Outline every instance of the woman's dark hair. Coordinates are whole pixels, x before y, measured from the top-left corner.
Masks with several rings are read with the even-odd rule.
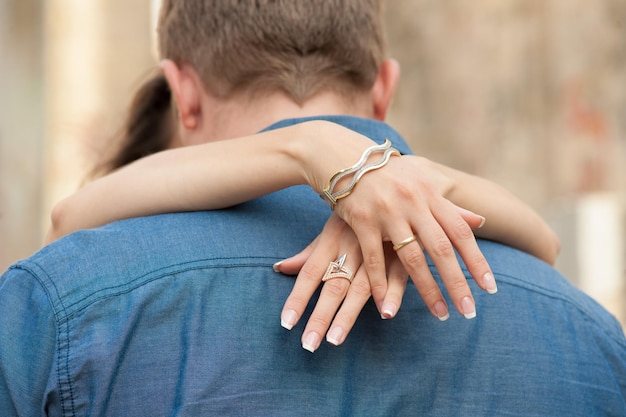
[[[91,176],[95,177],[105,175],[134,161],[145,156],[167,149],[170,145],[174,135],[172,101],[170,88],[164,75],[160,72],[151,75],[137,91],[132,101],[120,134],[120,143],[112,150],[111,155],[106,157],[94,169]]]

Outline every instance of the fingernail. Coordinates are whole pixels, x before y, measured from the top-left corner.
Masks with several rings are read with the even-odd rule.
[[[461,304],[463,314],[466,319],[471,319],[475,317],[476,317],[476,312],[475,305],[473,301],[470,297],[466,297],[462,299]]]
[[[331,329],[327,335],[326,340],[333,345],[337,346],[343,343],[344,337],[344,333],[343,329],[339,326],[336,326]]]
[[[280,266],[284,261],[280,261],[273,264],[273,268],[274,272],[280,272],[279,268]]]
[[[441,321],[445,321],[450,317],[449,314],[446,304],[442,301],[438,301],[434,306],[434,308],[437,318]]]
[[[498,290],[497,285],[493,276],[489,271],[488,273],[484,274],[483,278],[484,284],[486,289],[489,294],[493,294],[497,293]]]
[[[482,218],[480,225],[479,223],[478,229],[480,229],[484,226],[486,222],[486,218],[482,216],[478,216]]]
[[[312,353],[319,347],[320,341],[320,336],[315,332],[311,332],[309,333],[308,333],[304,340],[302,344],[302,347],[306,350]]]
[[[281,326],[287,330],[291,330],[297,321],[297,313],[293,310],[287,310],[282,313],[281,318]]]
[[[382,313],[381,318],[386,319],[392,318],[396,315],[397,308],[395,304],[390,302],[388,302],[383,304]]]

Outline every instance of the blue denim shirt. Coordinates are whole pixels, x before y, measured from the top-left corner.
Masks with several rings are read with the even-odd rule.
[[[271,264],[302,249],[318,234],[330,212],[325,202],[307,187],[294,187],[227,210],[164,215],[124,221],[67,236],[10,268],[0,279],[0,416],[419,416],[626,416],[626,342],[620,325],[609,314],[542,261],[510,248],[487,241],[479,242],[498,280],[499,291],[495,296],[481,292],[466,272],[476,299],[478,316],[470,321],[455,313],[446,323],[432,317],[410,283],[398,317],[382,321],[373,304],[368,304],[345,343],[337,348],[324,344],[313,355],[299,347],[305,319],[289,332],[280,326],[280,312],[294,279],[273,272]],[[388,137],[405,152],[409,151],[397,134],[384,124],[353,118],[330,118],[379,140]]]

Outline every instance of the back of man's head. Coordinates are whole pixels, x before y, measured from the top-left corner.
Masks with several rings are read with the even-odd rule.
[[[179,65],[188,63],[199,73],[207,89],[221,97],[244,89],[254,92],[283,91],[299,104],[323,90],[332,90],[347,94],[365,91],[373,86],[380,63],[384,57],[384,39],[382,25],[381,0],[246,0],[242,1],[220,0],[163,0],[158,30],[161,59],[171,59]]]

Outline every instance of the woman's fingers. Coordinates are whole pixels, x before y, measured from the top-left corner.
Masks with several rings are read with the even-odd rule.
[[[358,317],[371,295],[370,281],[364,268],[360,268],[348,290],[347,294],[328,331],[326,337],[327,342],[336,346],[342,344],[348,336]],[[401,262],[394,254],[390,245],[385,245],[385,255],[388,262],[387,272],[388,278],[388,289],[384,299],[382,318],[390,318],[394,317],[400,307],[406,288],[406,284],[408,277]]]
[[[446,320],[449,316],[447,305],[438,285],[431,274],[419,237],[411,231],[406,231],[402,234],[397,234],[393,236],[403,236],[392,238],[394,242],[399,242],[394,245],[398,257],[411,278],[418,292],[433,315],[441,320]],[[407,236],[407,232],[412,234]],[[404,240],[405,244],[401,244]]]
[[[308,304],[311,298],[319,286],[328,267],[327,259],[332,259],[332,256],[336,256],[336,248],[324,245],[320,245],[319,250],[314,253],[303,266],[298,275],[293,288],[284,305],[281,315],[281,325],[290,331],[302,315]],[[335,282],[330,285],[335,286],[339,283]],[[332,311],[334,313],[336,309]]]
[[[486,219],[474,213],[456,206],[442,196],[432,184],[429,177],[422,175],[420,169],[392,172],[401,165],[399,160],[393,160],[381,172],[362,179],[363,185],[376,186],[378,193],[367,193],[357,189],[353,194],[368,203],[353,201],[346,200],[342,209],[350,210],[351,216],[346,215],[347,222],[352,225],[361,243],[368,242],[363,248],[364,259],[381,258],[375,250],[373,241],[390,240],[396,245],[397,254],[433,315],[443,320],[448,317],[448,307],[440,289],[430,271],[423,249],[430,255],[451,299],[458,311],[468,318],[474,317],[476,313],[474,301],[465,275],[456,256],[456,249],[481,288],[495,292],[495,284],[486,261],[479,248],[472,230],[480,227]],[[378,293],[375,286],[378,274],[365,262],[372,286],[372,293],[381,314],[385,315],[380,299],[382,292]],[[376,181],[383,181],[386,185],[381,187]],[[363,207],[370,207],[369,211]]]
[[[324,281],[319,298],[311,315],[308,321],[302,336],[302,347],[310,352],[314,352],[319,346],[323,338],[326,334],[335,315],[344,301],[353,281],[356,277],[352,271],[359,267],[361,260],[357,253],[351,256],[345,255],[345,260],[342,264],[341,257],[334,263],[331,263],[323,279],[330,278]],[[335,328],[334,337],[343,338],[342,334],[338,334],[342,328]],[[362,278],[357,281],[361,282]]]
[[[458,311],[468,319],[476,317],[476,306],[465,275],[461,269],[455,250],[459,253],[470,272],[482,288],[492,293],[497,290],[488,264],[480,250],[470,227],[462,215],[468,213],[459,213],[458,208],[448,201],[442,198],[431,202],[430,209],[432,214],[430,219],[426,216],[421,216],[419,222],[412,227],[418,231],[421,242],[433,261],[451,299]],[[445,301],[437,289],[429,272],[416,277],[409,269],[412,278],[425,301],[435,315],[441,319],[446,317],[443,313],[445,309]],[[412,268],[406,264],[418,264],[423,261],[423,257],[419,254],[415,244],[398,249],[398,254],[408,268]]]
[[[406,284],[408,279],[408,275],[401,262],[394,252],[390,243],[386,243],[385,246],[385,256],[388,261],[388,266],[387,270],[388,280],[387,292],[382,305],[382,311],[381,315],[383,319],[387,319],[395,317],[400,308],[406,288]]]
[[[477,244],[475,237],[465,217],[461,211],[462,219],[456,219],[451,215],[454,210],[458,212],[459,207],[446,200],[445,200],[441,207],[433,212],[437,219],[464,262],[471,275],[482,289],[492,294],[497,293],[497,286],[488,263]],[[446,215],[446,210],[450,211],[450,215]],[[446,205],[453,208],[450,209],[445,207]],[[484,219],[480,225],[484,225]]]
[[[358,317],[371,295],[370,284],[367,274],[362,267],[357,273],[347,292],[346,296],[334,319],[326,335],[327,342],[333,345],[337,346],[343,343],[347,337]]]
[[[420,234],[425,248],[433,261],[437,270],[441,277],[450,298],[460,313],[469,319],[476,316],[476,309],[473,297],[465,276],[457,260],[453,245],[449,238],[438,223],[433,223],[420,229]],[[441,298],[432,305],[431,311],[443,310],[440,303],[445,301]],[[442,318],[438,313],[437,317]]]
[[[424,250],[429,254],[435,265],[457,310],[467,318],[475,317],[475,308],[472,294],[456,257],[454,242],[460,240],[459,236],[448,236],[441,223],[444,222],[456,224],[461,222],[473,240],[473,235],[471,230],[454,206],[441,197],[431,193],[422,201],[428,204],[415,203],[414,210],[402,212],[395,216],[388,216],[389,220],[386,226],[393,244],[393,248],[415,285],[420,295],[433,315],[441,320],[446,320],[449,316],[448,307],[439,286],[432,275]],[[408,223],[401,220],[408,217]]]
[[[304,312],[311,298],[319,286],[330,265],[328,259],[335,260],[339,253],[347,253],[344,265],[354,273],[354,268],[360,264],[361,255],[358,247],[358,243],[348,225],[335,215],[331,215],[322,232],[318,237],[314,246],[306,249],[295,257],[308,256],[298,275],[294,286],[284,305],[281,315],[281,325],[290,330],[298,321]],[[279,264],[278,268],[282,273],[284,268],[292,267],[299,262],[295,261],[290,267],[293,257]],[[339,245],[342,241],[345,246],[345,252],[340,252]],[[329,287],[335,287],[344,283],[332,282]],[[340,277],[327,282],[339,280],[348,281]],[[333,308],[331,314],[335,313],[338,308]],[[353,239],[345,241],[346,237],[350,238],[351,235]],[[320,301],[325,301],[320,295]]]
[[[325,337],[329,343],[337,345],[343,343],[371,294],[370,279],[365,269],[359,242],[351,228],[337,216],[333,214],[316,242],[297,255],[280,263],[275,268],[282,272],[288,272],[298,267],[300,263],[304,262],[292,291],[286,301],[281,316],[281,325],[289,330],[298,322],[317,289],[322,285],[319,297],[305,327],[302,337],[302,345],[304,349],[314,352]],[[393,251],[388,248],[389,253],[384,254],[381,238],[377,237],[377,242],[380,247],[385,288],[381,302],[387,311],[387,317],[392,317],[400,306],[406,283],[407,275]],[[390,261],[388,270],[386,270],[384,261],[387,256]],[[389,276],[389,291],[387,291],[387,276]],[[327,260],[337,258],[329,264]],[[344,255],[336,255],[344,251]]]
[[[302,339],[304,349],[315,351],[325,337],[331,344],[342,344],[366,302],[372,295],[383,318],[393,318],[400,307],[408,274],[433,315],[444,321],[449,317],[448,307],[439,286],[431,273],[424,250],[430,255],[454,305],[467,319],[476,316],[476,308],[471,291],[456,255],[457,251],[482,289],[495,293],[496,287],[490,269],[476,242],[472,229],[480,227],[484,222],[484,218],[452,204],[433,188],[426,179],[419,180],[419,172],[408,171],[394,174],[393,178],[383,175],[379,175],[364,176],[361,184],[350,197],[337,206],[337,211],[330,218],[319,239],[300,253],[275,265],[275,269],[284,273],[295,273],[302,267],[292,291],[285,304],[281,317],[282,325],[290,330],[299,320],[329,267],[329,260],[344,252],[348,254],[345,263],[335,260],[339,273],[343,266],[356,271],[352,282],[341,276],[325,282],[313,312],[305,328]],[[380,191],[374,194],[364,192],[377,182],[384,182],[375,188]],[[409,184],[401,178],[411,178]],[[330,273],[335,268],[330,262]],[[388,168],[394,170],[391,161]],[[340,214],[346,223],[339,219]]]
[[[388,279],[385,267],[386,261],[383,249],[383,243],[382,238],[379,232],[365,228],[357,228],[354,231],[361,247],[363,262],[363,266],[368,277],[371,294],[380,313],[382,314],[383,302],[388,289]]]

